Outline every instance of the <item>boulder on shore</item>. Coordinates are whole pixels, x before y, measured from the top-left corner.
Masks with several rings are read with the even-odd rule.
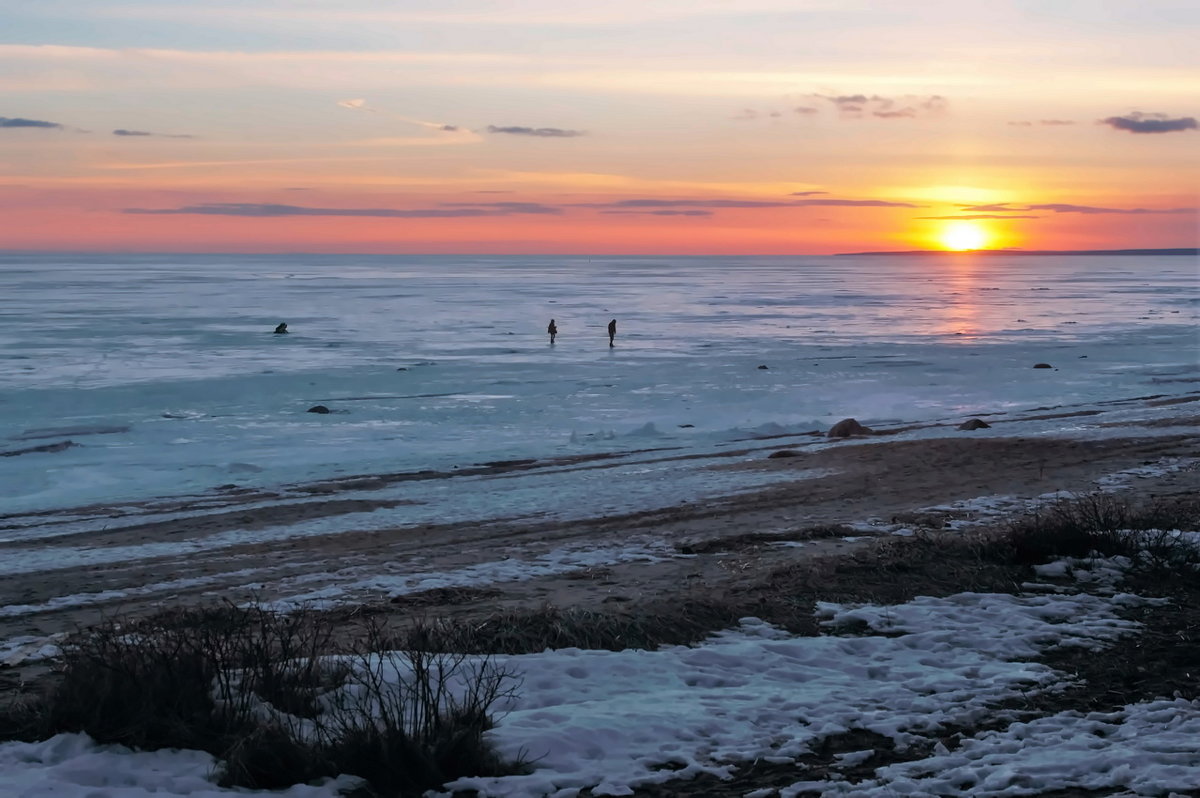
[[[973,430],[990,428],[990,425],[978,418],[973,418],[964,422],[958,426],[958,430]]]
[[[328,414],[332,411],[327,407],[323,405],[316,405],[309,408],[306,412],[311,413],[324,414]]]
[[[768,459],[791,458],[800,456],[799,452],[792,450],[778,450],[769,455]]]
[[[853,435],[863,435],[872,433],[871,429],[862,425],[855,419],[848,418],[834,424],[827,433],[827,437],[832,438],[842,438],[849,437]]]

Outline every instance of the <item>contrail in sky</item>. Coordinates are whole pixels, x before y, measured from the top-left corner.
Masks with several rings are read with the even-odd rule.
[[[462,143],[482,141],[482,138],[473,132],[455,125],[421,120],[408,117],[368,105],[366,100],[362,98],[339,100],[338,106],[352,110],[381,114],[397,119],[408,124],[443,133],[455,134],[456,143]],[[404,139],[374,139],[366,143],[404,143]],[[426,142],[426,139],[421,139],[416,141]]]

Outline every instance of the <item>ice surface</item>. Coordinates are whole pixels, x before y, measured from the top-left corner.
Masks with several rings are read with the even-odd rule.
[[[768,432],[804,432],[852,415],[866,424],[941,419],[1193,390],[1200,368],[1195,328],[1200,296],[1194,265],[1181,258],[707,258],[511,258],[316,256],[42,256],[0,255],[0,452],[24,448],[21,439],[51,431],[79,446],[59,452],[0,457],[0,514],[203,491],[224,484],[267,486],[346,474],[451,468],[483,461],[669,446],[709,446]],[[1042,423],[1031,431],[1089,428],[1083,418]],[[614,315],[622,322],[615,349],[609,349],[602,326]],[[541,333],[552,316],[561,332],[553,348]],[[318,402],[335,410],[327,416],[304,412]],[[279,320],[288,321],[291,335],[271,334]],[[1032,370],[1042,360],[1056,369]]]

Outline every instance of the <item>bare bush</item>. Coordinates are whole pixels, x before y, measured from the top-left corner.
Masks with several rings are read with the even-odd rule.
[[[222,761],[222,784],[271,789],[343,774],[362,777],[379,796],[416,796],[462,776],[513,773],[521,764],[502,761],[491,749],[483,733],[492,727],[495,704],[510,698],[520,681],[487,658],[431,652],[385,650],[393,641],[375,619],[367,618],[352,632],[347,654],[331,656],[338,630],[324,614],[303,611],[283,616],[257,606],[174,610],[144,620],[115,619],[79,633],[64,645],[64,669],[53,689],[25,716],[21,736],[43,738],[63,731],[86,732],[97,740],[150,750],[167,747],[205,749]]]

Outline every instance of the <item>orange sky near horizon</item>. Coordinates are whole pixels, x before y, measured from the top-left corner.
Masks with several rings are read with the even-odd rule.
[[[700,0],[641,4],[617,0],[604,9],[516,0],[501,14],[481,0],[442,4],[248,0],[237,5],[57,0],[12,12],[0,49],[0,249],[217,252],[792,254],[943,248],[1107,249],[1197,246],[1200,169],[1198,11],[1173,0],[1128,3],[930,0],[913,9],[870,0]]]

